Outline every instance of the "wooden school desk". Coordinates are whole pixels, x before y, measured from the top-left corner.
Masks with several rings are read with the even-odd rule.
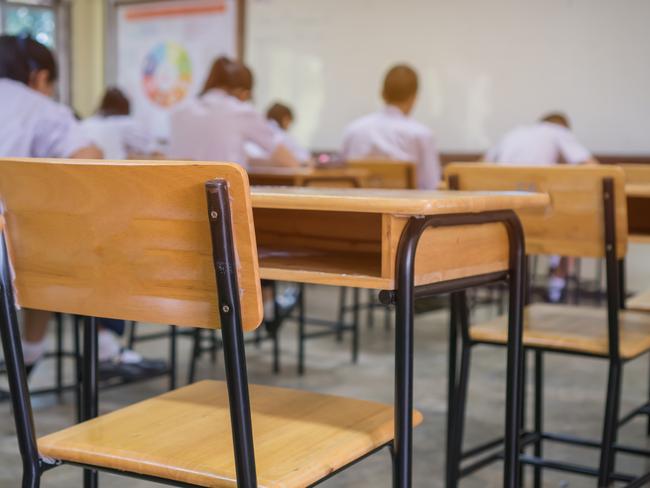
[[[349,168],[344,166],[340,167],[326,168],[291,168],[275,167],[253,166],[248,172],[251,185],[296,186],[300,187],[305,186],[330,187],[359,188],[366,186],[368,171],[363,169]]]
[[[520,383],[522,353],[521,336],[525,256],[522,230],[514,210],[526,207],[543,207],[549,204],[548,195],[516,192],[451,192],[392,190],[255,187],[251,190],[261,279],[380,289],[382,302],[396,304],[395,386],[396,390],[395,461],[401,486],[410,486],[411,473],[413,385],[413,306],[415,298],[460,291],[469,287],[505,280],[511,285],[506,406],[506,442],[504,464],[504,486],[516,488],[518,465],[518,413],[521,404]]]

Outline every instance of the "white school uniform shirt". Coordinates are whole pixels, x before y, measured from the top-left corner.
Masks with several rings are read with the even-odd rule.
[[[342,156],[346,159],[378,158],[417,163],[418,185],[420,189],[435,189],[440,179],[440,162],[435,139],[431,130],[426,126],[409,117],[396,107],[388,105],[383,110],[364,116],[351,123],[345,130],[342,151]]]
[[[304,162],[311,160],[311,155],[309,151],[301,146],[292,136],[289,132],[281,128],[275,120],[268,120],[267,122],[276,135],[281,144],[289,150],[297,161]],[[263,150],[261,147],[254,143],[248,142],[245,148],[247,156],[249,160],[269,160],[271,155],[268,151]]]
[[[209,161],[234,162],[246,167],[248,158],[245,149],[246,142],[253,142],[271,155],[280,142],[280,138],[270,127],[263,116],[248,102],[243,102],[219,89],[214,89],[191,101],[172,114],[170,142],[168,153],[169,158]]]
[[[91,141],[85,136],[78,122],[69,108],[31,89],[22,83],[4,78],[0,80],[0,157],[27,157],[64,158],[87,146],[91,145]]]
[[[541,122],[530,125],[517,127],[506,134],[495,147],[491,148],[485,155],[486,161],[503,164],[516,165],[548,166],[557,164],[563,161],[568,164],[578,164],[592,158],[591,153],[581,144],[570,130],[560,125],[548,122]]]
[[[130,153],[141,154],[150,154],[156,150],[155,141],[151,134],[137,121],[133,117],[124,115],[106,116],[95,115],[81,122],[82,128],[87,137],[93,141],[104,153],[104,158],[112,160],[122,160],[127,158]]]

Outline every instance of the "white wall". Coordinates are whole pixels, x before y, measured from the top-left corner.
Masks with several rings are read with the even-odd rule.
[[[297,110],[296,136],[311,147],[332,148],[339,145],[342,130],[350,120],[380,106],[380,81],[387,67],[402,60],[413,64],[421,74],[421,94],[415,116],[435,130],[443,151],[481,151],[513,125],[534,120],[543,112],[562,108],[572,117],[576,133],[595,153],[650,153],[650,0],[248,0],[246,58],[257,74],[256,103],[262,108],[275,98],[287,101]]]

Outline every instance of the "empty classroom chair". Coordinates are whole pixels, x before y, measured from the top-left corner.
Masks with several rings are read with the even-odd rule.
[[[384,160],[380,159],[365,159],[361,160],[348,160],[346,164],[348,168],[362,169],[367,171],[366,181],[365,186],[369,188],[408,189],[413,189],[417,188],[417,164],[409,162]]]
[[[650,351],[650,315],[625,311],[620,273],[627,251],[627,227],[623,172],[620,168],[603,166],[579,167],[507,167],[484,164],[452,164],[446,168],[446,179],[460,190],[533,190],[550,194],[551,205],[543,211],[518,211],[525,231],[527,254],[556,254],[573,257],[604,258],[606,262],[607,284],[607,308],[599,308],[544,304],[533,304],[526,307],[524,314],[524,346],[534,353],[534,429],[525,433],[523,444],[534,447],[534,455],[523,454],[523,462],[535,466],[535,487],[541,486],[542,468],[546,467],[598,477],[598,486],[608,486],[611,481],[633,481],[635,476],[616,472],[615,457],[618,451],[640,453],[634,448],[623,448],[617,441],[617,428],[635,415],[620,415],[622,365]],[[545,352],[549,352],[601,358],[609,362],[608,379],[604,386],[606,401],[601,440],[590,440],[545,431],[543,424],[543,361]],[[456,485],[461,472],[461,461],[470,459],[495,447],[494,442],[462,453],[462,440],[469,374],[470,353],[475,345],[505,345],[507,340],[506,317],[500,317],[486,323],[470,325],[466,313],[457,313],[459,327],[462,331],[462,357],[454,399],[457,412],[450,412],[452,435],[449,457],[452,486]],[[551,461],[543,457],[543,444],[547,439],[600,450],[600,464],[596,467],[578,465],[566,462]],[[466,472],[481,464],[480,460],[462,468]],[[647,474],[635,480],[641,484],[650,480]],[[457,304],[457,310],[464,310],[464,304]]]
[[[313,485],[393,441],[394,407],[378,403],[248,384],[242,332],[255,329],[263,319],[257,254],[247,176],[238,165],[214,163],[83,162],[3,159],[0,163],[0,197],[3,207],[0,272],[2,297],[0,328],[10,382],[18,440],[24,468],[23,488],[38,488],[42,473],[62,463],[84,467],[85,487],[95,487],[98,470],[179,486],[226,487],[282,486],[300,487]],[[23,365],[15,305],[66,313],[222,329],[226,381],[203,381],[97,417],[96,364],[96,320],[87,319],[84,332],[83,423],[37,439]]]

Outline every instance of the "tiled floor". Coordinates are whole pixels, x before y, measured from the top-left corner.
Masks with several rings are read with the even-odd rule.
[[[390,402],[393,396],[393,333],[384,331],[381,316],[378,311],[376,326],[370,330],[363,325],[359,365],[350,365],[349,340],[340,345],[331,338],[312,340],[307,345],[307,375],[298,377],[295,368],[295,327],[289,323],[282,332],[283,370],[277,377],[270,372],[270,344],[264,344],[258,349],[251,345],[247,350],[251,381]],[[445,424],[446,406],[447,312],[435,312],[417,317],[415,403],[425,416],[424,424],[415,433],[414,487],[444,487]],[[600,360],[547,355],[546,425],[554,430],[596,437],[600,436],[607,365]],[[504,350],[484,347],[475,349],[472,364],[466,437],[466,445],[493,438],[502,432],[505,361]],[[381,452],[356,465],[343,474],[324,483],[323,487],[391,487],[389,453]],[[0,425],[0,488],[18,487],[21,470],[9,405],[3,402],[0,406],[0,415],[5,419]],[[101,410],[105,412],[165,391],[166,380],[152,381],[101,393]],[[35,413],[39,435],[70,424],[73,419],[72,397],[66,397],[61,405],[51,399],[38,399]],[[639,403],[648,395],[648,360],[641,359],[625,367],[623,411]],[[312,314],[333,318],[337,294],[334,289],[318,287],[309,289],[308,305]],[[74,467],[61,467],[45,474],[42,487],[71,488],[81,486],[81,472]],[[549,457],[597,464],[596,451],[548,444],[545,449]],[[500,486],[501,464],[495,464],[465,479],[461,486],[474,488]],[[545,476],[544,486],[595,487],[594,479],[549,472]],[[622,431],[622,441],[639,446],[646,446],[645,421],[637,420]],[[156,486],[150,483],[102,474],[100,485],[104,488]],[[199,377],[224,378],[220,362],[213,366],[207,357],[201,361]],[[52,370],[45,362],[36,371],[32,384],[41,386],[51,381]],[[164,341],[143,345],[142,351],[151,356],[164,356],[167,350]],[[637,472],[650,468],[646,463],[621,457],[619,466]],[[190,343],[184,339],[181,343],[180,374],[185,378]]]

